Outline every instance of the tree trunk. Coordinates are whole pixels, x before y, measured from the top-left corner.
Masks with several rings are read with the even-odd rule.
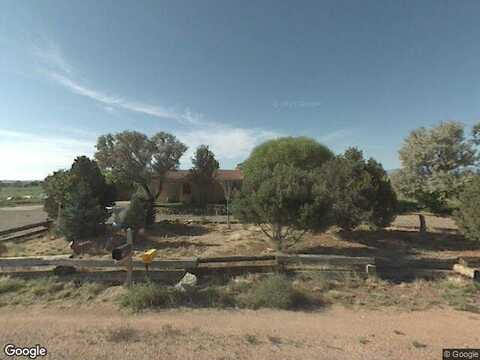
[[[418,214],[419,218],[420,225],[419,230],[420,233],[426,233],[427,229],[426,230],[426,225],[425,216],[422,214]]]

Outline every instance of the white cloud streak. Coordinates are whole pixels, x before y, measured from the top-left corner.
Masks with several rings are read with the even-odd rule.
[[[57,72],[47,71],[47,75],[54,81],[66,88],[73,93],[86,97],[108,106],[108,112],[116,108],[130,111],[164,119],[172,119],[184,124],[200,124],[203,115],[193,112],[188,108],[181,112],[161,106],[148,104],[136,101],[129,100],[115,95],[109,95],[97,90],[85,86],[74,80],[68,76],[63,75]]]

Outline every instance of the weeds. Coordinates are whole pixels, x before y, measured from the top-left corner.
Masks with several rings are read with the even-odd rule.
[[[250,308],[256,309],[264,307],[269,308],[288,309],[297,308],[308,304],[309,300],[305,294],[299,290],[294,288],[291,281],[285,275],[275,275],[266,277],[258,282],[253,284],[251,289],[245,294],[239,296],[240,305]]]
[[[412,343],[413,346],[418,349],[425,348],[427,347],[427,345],[419,342],[415,340]]]
[[[183,335],[182,331],[173,327],[173,326],[169,324],[166,324],[162,326],[162,335],[166,337],[177,337]]]
[[[253,345],[257,345],[261,342],[257,339],[256,335],[248,334],[246,334],[245,336],[245,340],[250,344]]]
[[[136,342],[140,341],[140,337],[137,330],[128,326],[122,326],[117,328],[107,330],[105,337],[107,341],[116,343],[129,342]]]
[[[25,281],[20,279],[11,278],[7,276],[8,277],[1,277],[0,280],[0,294],[11,292],[14,292],[19,290],[23,287],[25,286]]]
[[[105,289],[104,285],[93,283],[85,283],[77,285],[72,282],[64,282],[54,277],[50,277],[28,280],[6,277],[0,277],[0,303],[3,305],[30,304],[69,300],[79,302],[92,300],[97,296]]]
[[[201,307],[221,307],[232,306],[234,303],[230,296],[220,288],[211,287],[201,288],[195,288],[182,291],[172,287],[166,287],[158,286],[152,283],[137,284],[130,288],[127,293],[123,294],[120,299],[120,306],[128,308],[134,311],[139,311],[150,308],[170,308],[182,306]]]

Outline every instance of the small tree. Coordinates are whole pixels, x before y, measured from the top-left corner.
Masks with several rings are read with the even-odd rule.
[[[304,137],[296,138],[290,137],[269,141],[255,148],[249,158],[244,164],[244,180],[241,191],[235,196],[233,207],[234,214],[240,220],[257,224],[280,252],[284,251],[300,239],[306,231],[313,229],[322,229],[329,225],[328,213],[331,203],[325,188],[322,183],[318,181],[320,174],[319,169],[324,162],[330,159],[333,155],[329,149],[313,140]]]
[[[454,214],[455,221],[466,238],[476,241],[480,241],[480,175],[473,176],[471,180],[466,186],[464,190],[459,197],[460,203],[459,209]]]
[[[59,171],[47,177],[43,184],[45,190],[48,196],[45,202],[44,206],[49,216],[53,218],[57,217],[57,225],[61,233],[63,233],[68,240],[78,240],[90,236],[97,235],[101,224],[103,224],[108,216],[106,207],[112,205],[114,199],[112,193],[96,163],[84,155],[75,159],[70,170],[66,171]]]
[[[214,175],[219,168],[219,164],[214,155],[207,145],[200,145],[197,149],[192,159],[193,168],[190,171],[190,180],[197,185],[199,197],[197,200],[203,207],[207,201],[207,197],[209,189],[212,185],[214,180]]]
[[[126,229],[131,228],[134,233],[134,238],[139,230],[145,227],[146,223],[147,209],[147,202],[145,198],[142,194],[135,193],[132,197],[124,218],[122,224],[122,228]]]
[[[90,189],[93,197],[97,199],[99,205],[103,208],[113,205],[115,200],[115,192],[113,187],[108,185],[105,178],[97,164],[94,160],[92,160],[85,156],[80,156],[75,159],[70,170],[70,178],[71,186],[75,186],[80,182],[85,181]]]
[[[97,198],[95,198],[94,193],[87,182],[81,180],[75,184],[66,195],[65,204],[63,211],[63,216],[60,228],[66,239],[70,241],[76,241],[97,235],[99,230],[99,226],[106,220],[107,216],[105,209],[100,204]]]
[[[336,157],[325,164],[321,169],[324,185],[333,201],[332,214],[335,224],[346,230],[351,230],[363,222],[378,227],[388,226],[395,217],[397,206],[397,199],[386,173],[381,165],[372,158],[365,162],[362,152],[355,148],[350,148],[342,155]]]
[[[53,219],[57,219],[58,223],[61,219],[62,215],[62,209],[65,202],[65,197],[67,193],[67,190],[70,186],[70,175],[69,171],[65,170],[60,170],[55,172],[51,175],[47,176],[42,184],[44,190],[47,196],[44,202],[44,209],[47,213],[49,218]]]

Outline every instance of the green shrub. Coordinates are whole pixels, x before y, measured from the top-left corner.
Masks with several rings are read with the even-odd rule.
[[[93,197],[93,193],[86,182],[80,182],[67,196],[62,218],[60,225],[61,231],[65,236],[67,240],[72,241],[83,239],[97,235],[99,230],[99,226],[106,220],[107,214],[104,207],[103,209],[97,199]]]
[[[147,218],[147,210],[148,212],[147,200],[141,194],[137,192],[132,197],[130,203],[123,220],[122,227],[125,228],[130,228],[137,231],[145,226]]]
[[[397,210],[397,198],[386,173],[381,164],[372,159],[365,160],[361,151],[355,148],[350,148],[344,153],[327,162],[322,168],[321,172],[323,185],[332,199],[333,204],[331,213],[335,224],[346,230],[350,230],[364,222],[375,227],[386,227],[393,221]]]
[[[333,153],[326,147],[311,139],[303,137],[287,137],[265,142],[253,150],[250,156],[243,164],[244,178],[241,191],[236,194],[232,204],[233,213],[236,218],[243,222],[258,224],[269,238],[278,251],[285,251],[296,242],[300,240],[305,231],[325,229],[329,225],[327,216],[330,205],[329,199],[324,188],[317,186],[320,166],[333,157]]]
[[[11,278],[11,277],[6,276],[4,277],[0,277],[0,294],[17,291],[24,287],[25,285],[25,281],[20,279]]]
[[[172,308],[181,306],[196,307],[223,307],[234,306],[235,302],[231,295],[219,288],[211,286],[204,288],[194,288],[184,291],[171,287],[160,286],[153,283],[148,283],[144,284],[137,284],[133,286],[124,294],[120,298],[120,306],[128,308],[134,311],[139,311],[147,309],[160,308]]]
[[[65,284],[56,280],[55,278],[51,277],[45,277],[47,278],[42,278],[34,280],[29,281],[29,284],[31,284],[31,291],[35,296],[54,295],[65,288]]]
[[[471,240],[478,241],[480,240],[480,175],[476,175],[472,179],[466,186],[459,198],[460,202],[458,211],[456,211],[454,216],[457,224],[465,237]]]
[[[145,284],[136,284],[127,290],[128,291],[120,297],[120,305],[123,307],[129,308],[134,311],[140,311],[148,308],[161,307],[166,307],[166,305],[170,303],[170,297],[171,295],[166,288],[158,287],[151,283]]]
[[[256,283],[252,284],[250,291],[243,295],[239,295],[239,305],[255,309],[262,308],[267,308],[288,309],[297,308],[301,306],[307,305],[309,301],[305,294],[294,288],[291,281],[285,275],[272,275],[265,278]]]

